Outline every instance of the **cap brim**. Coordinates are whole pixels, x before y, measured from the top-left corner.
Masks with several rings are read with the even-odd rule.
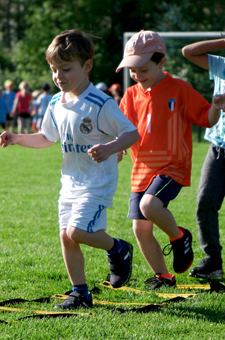
[[[148,54],[136,55],[128,56],[123,59],[119,65],[116,70],[116,74],[117,73],[123,68],[126,67],[130,68],[135,67],[140,67],[144,65],[144,64],[148,62],[154,53],[146,53]]]

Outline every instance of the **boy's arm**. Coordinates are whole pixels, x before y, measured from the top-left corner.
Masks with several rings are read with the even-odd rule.
[[[4,148],[5,148],[10,145],[18,145],[31,148],[43,148],[48,147],[54,144],[56,144],[55,143],[48,140],[40,133],[32,134],[17,134],[11,133],[7,131],[4,131],[0,136],[0,145]]]
[[[222,111],[225,112],[225,94],[219,94],[221,95],[217,95],[213,96],[212,101],[212,105],[209,110],[208,113],[208,120],[209,126],[212,126],[216,124],[219,119],[220,115],[220,110],[224,110]]]
[[[203,41],[194,43],[183,47],[182,52],[183,56],[195,64],[205,69],[209,70],[208,60],[208,56],[207,53],[211,51],[220,50],[221,50],[225,49],[225,39],[217,39],[215,40]]]
[[[138,141],[139,137],[138,131],[137,130],[133,130],[133,131],[124,133],[118,138],[106,144],[99,144],[95,145],[91,148],[88,150],[88,154],[92,157],[93,161],[95,161],[98,163],[100,163],[105,160],[111,155],[127,149]]]

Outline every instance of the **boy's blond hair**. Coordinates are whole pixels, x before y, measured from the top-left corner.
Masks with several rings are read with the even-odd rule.
[[[74,29],[75,30],[68,30],[63,32],[54,38],[52,42],[46,51],[46,61],[50,64],[54,61],[67,61],[72,62],[77,59],[80,63],[82,67],[87,60],[93,58],[94,54],[94,46],[90,35],[85,34],[79,31]]]
[[[28,82],[27,81],[24,81],[20,82],[19,86],[18,86],[22,93],[25,94],[25,93],[29,93],[29,91],[30,87]]]

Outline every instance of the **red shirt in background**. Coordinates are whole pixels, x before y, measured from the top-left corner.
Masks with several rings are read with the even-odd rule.
[[[16,93],[16,98],[18,98],[18,103],[17,108],[18,114],[25,113],[31,114],[30,113],[30,103],[32,99],[32,95],[30,94],[25,94],[25,96],[22,96],[21,91],[20,91]]]

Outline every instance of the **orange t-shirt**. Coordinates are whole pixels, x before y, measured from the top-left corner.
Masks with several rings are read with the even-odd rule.
[[[120,103],[120,107],[126,116],[136,127],[140,136],[139,141],[130,147],[133,166],[131,180],[131,192],[140,192],[145,191],[156,175],[167,175],[184,186],[190,186],[192,149],[192,134],[191,123],[201,126],[208,127],[208,111],[211,106],[190,84],[180,79],[173,78],[165,71],[166,76],[163,80],[149,91],[143,89],[137,84],[128,88],[125,93]]]

